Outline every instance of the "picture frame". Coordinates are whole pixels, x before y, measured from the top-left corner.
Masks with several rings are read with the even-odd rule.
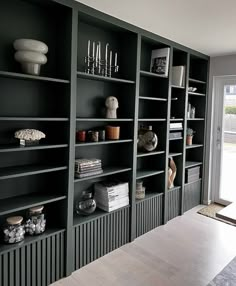
[[[169,62],[170,48],[161,48],[163,49],[158,49],[152,50],[151,56],[150,71],[150,72],[165,76],[167,77],[168,76],[169,66]]]

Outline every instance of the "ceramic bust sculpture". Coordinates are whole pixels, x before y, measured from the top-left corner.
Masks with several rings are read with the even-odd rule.
[[[118,101],[116,97],[111,96],[107,98],[105,102],[106,108],[107,108],[106,113],[106,118],[117,118],[117,109],[119,106]]]
[[[174,187],[174,182],[176,175],[177,170],[176,165],[172,157],[171,157],[169,162],[168,177],[168,187],[169,189]]]

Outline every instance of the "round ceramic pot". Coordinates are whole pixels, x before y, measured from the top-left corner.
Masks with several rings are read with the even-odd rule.
[[[189,145],[187,146],[192,145],[192,140],[193,136],[188,135],[186,138],[186,145]]]

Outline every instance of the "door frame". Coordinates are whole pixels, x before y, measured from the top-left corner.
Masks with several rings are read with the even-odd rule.
[[[212,200],[217,203],[224,205],[230,204],[230,202],[222,199],[220,199],[220,183],[221,185],[220,177],[222,165],[222,153],[221,148],[223,145],[223,118],[224,96],[224,86],[227,85],[236,84],[236,76],[232,76],[215,76],[213,79],[213,85],[214,103],[213,124],[213,144],[212,153],[213,151],[212,158],[212,169],[211,176],[212,182],[211,186],[212,190]]]

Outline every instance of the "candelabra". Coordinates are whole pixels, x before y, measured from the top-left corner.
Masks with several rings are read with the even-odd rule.
[[[94,41],[92,44],[92,56],[91,53],[91,43],[89,39],[88,42],[88,46],[87,55],[85,58],[85,72],[91,74],[101,75],[107,77],[111,77],[113,73],[117,73],[119,71],[119,67],[117,63],[117,52],[115,52],[114,57],[114,65],[113,62],[113,51],[109,48],[109,44],[108,42],[105,46],[105,54],[104,59],[102,59],[101,54],[101,43],[100,41],[96,43]]]

